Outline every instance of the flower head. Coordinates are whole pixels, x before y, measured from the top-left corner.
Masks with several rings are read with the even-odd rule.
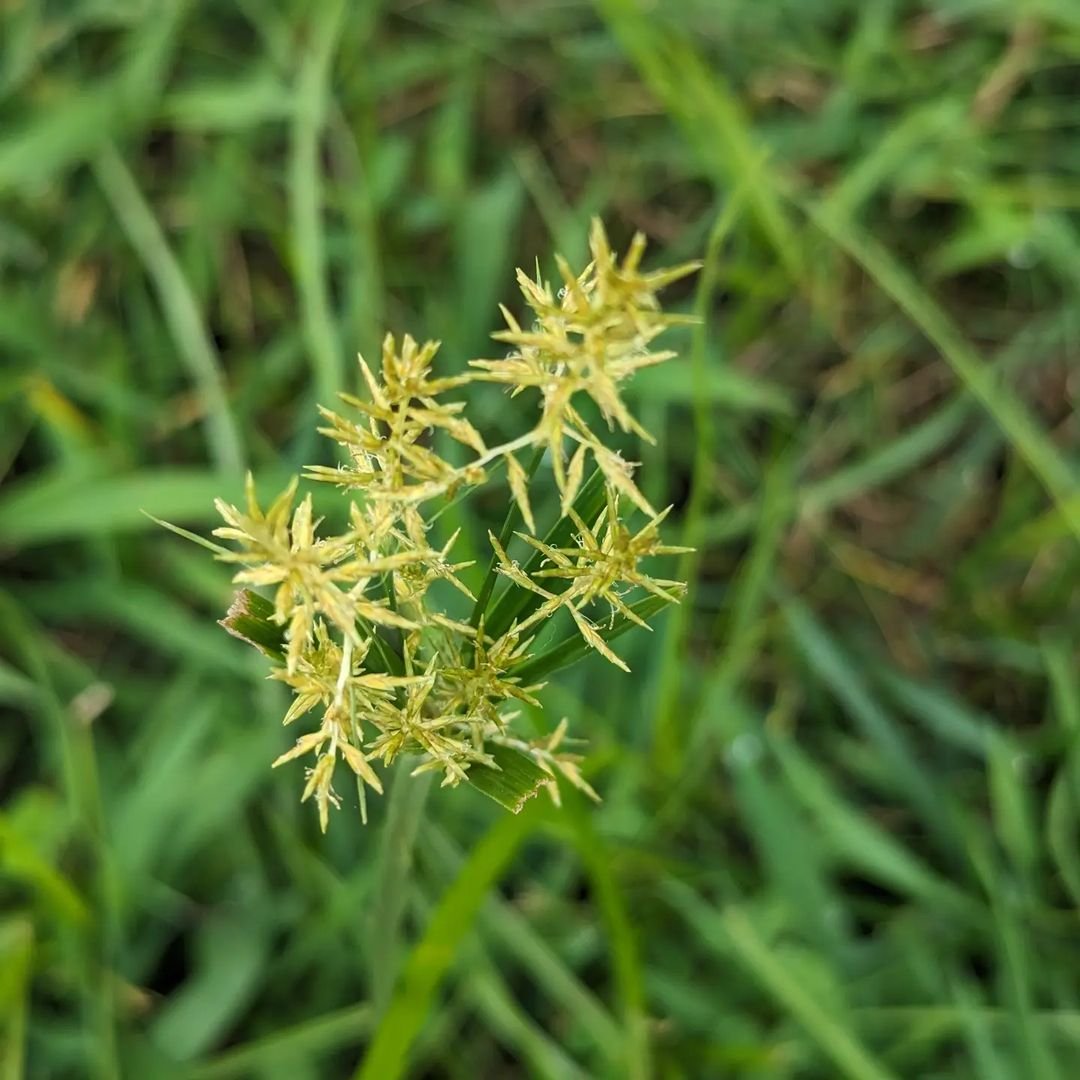
[[[321,431],[342,448],[342,465],[308,467],[307,478],[333,483],[346,492],[348,524],[339,535],[321,536],[310,493],[296,503],[296,480],[263,512],[249,475],[244,510],[218,500],[224,523],[214,534],[235,547],[217,549],[219,558],[237,566],[236,583],[273,591],[273,603],[246,589],[225,625],[279,663],[270,676],[294,695],[283,722],[309,727],[273,766],[304,757],[310,761],[301,800],[314,800],[322,830],[340,801],[333,780],[341,760],[357,778],[363,815],[367,788],[382,792],[377,768],[411,756],[414,772],[439,771],[450,786],[499,773],[531,774],[533,787],[507,804],[515,808],[543,782],[557,801],[556,775],[596,797],[579,768],[580,756],[563,751],[565,719],[550,736],[527,742],[513,733],[519,710],[540,707],[542,686],[523,676],[533,654],[535,628],[564,608],[587,644],[620,667],[626,666],[607,643],[617,621],[646,625],[641,611],[682,596],[681,582],[651,575],[650,560],[687,550],[662,543],[659,529],[668,512],[656,514],[633,481],[633,465],[598,437],[596,417],[632,436],[651,438],[628,409],[622,391],[635,372],[673,356],[652,346],[657,336],[682,319],[662,313],[656,293],[697,265],[642,272],[644,239],[637,235],[619,260],[598,221],[590,233],[591,263],[578,274],[559,258],[560,290],[520,272],[517,280],[533,318],[526,329],[503,307],[507,329],[494,336],[513,348],[505,359],[473,361],[469,373],[445,376],[434,373],[439,344],[386,335],[378,376],[359,358],[366,395],[341,394],[348,416],[323,408]],[[475,594],[466,574],[474,561],[451,556],[458,532],[439,546],[428,542],[435,516],[429,505],[487,480],[496,463],[506,464],[502,480],[528,531],[516,535],[536,552],[525,568],[510,557],[504,541],[489,533],[494,556],[488,578]],[[444,397],[478,379],[502,383],[515,395],[537,390],[540,416],[523,434],[490,448],[465,415],[466,404]],[[529,490],[544,451],[550,456],[561,505],[557,539],[539,540]],[[468,624],[453,618],[439,604],[440,580],[474,604]],[[620,499],[646,513],[646,523],[634,531],[624,521]],[[496,570],[506,588],[487,623],[484,611],[495,586]],[[448,440],[457,444],[458,465],[439,455]],[[509,593],[512,614],[497,620],[498,605]],[[645,608],[627,601],[634,590],[647,594]],[[590,458],[599,478],[583,483]],[[606,505],[597,513],[594,499],[603,489]],[[608,626],[594,620],[607,604]],[[528,468],[516,455],[531,450]]]
[[[521,687],[519,678],[511,674],[509,669],[527,653],[532,639],[522,640],[521,633],[510,632],[493,641],[484,637],[482,624],[471,649],[471,663],[467,666],[447,666],[441,670],[441,679],[446,688],[443,707],[462,716],[482,734],[486,731],[500,731],[505,727],[506,719],[498,710],[510,699],[540,707],[540,703],[534,695],[544,684]]]
[[[608,424],[652,442],[652,437],[632,415],[621,397],[621,387],[636,371],[672,358],[673,351],[652,351],[651,344],[665,329],[686,319],[662,313],[656,294],[660,289],[697,269],[698,262],[646,274],[638,269],[646,246],[643,234],[637,234],[621,262],[615,257],[601,222],[594,220],[590,235],[591,263],[577,275],[560,256],[557,263],[564,286],[556,293],[538,275],[535,280],[518,270],[518,282],[523,296],[534,317],[532,326],[525,329],[505,307],[501,308],[508,328],[492,336],[514,347],[505,359],[472,361],[472,365],[484,372],[481,378],[509,385],[515,395],[530,387],[540,391],[541,417],[535,429],[536,442],[547,444],[566,512],[580,484],[586,450],[593,453],[605,474],[619,470],[581,413],[579,399],[588,398]],[[568,470],[565,459],[566,439],[578,444]],[[624,489],[633,490],[635,502],[645,503],[626,472]]]
[[[648,625],[626,602],[625,598],[633,589],[640,589],[671,603],[676,603],[686,587],[679,581],[654,578],[643,569],[642,562],[651,557],[683,553],[692,549],[663,544],[660,540],[659,527],[671,508],[653,517],[635,534],[619,518],[618,492],[609,486],[606,493],[606,504],[591,529],[572,508],[569,514],[577,529],[574,547],[553,547],[525,533],[517,535],[544,556],[545,565],[531,574],[530,587],[547,600],[533,614],[514,628],[519,633],[562,609],[567,610],[587,643],[616,665],[628,670],[625,664],[605,643],[596,625],[583,609],[601,599],[609,605],[611,618],[619,616],[648,629]],[[511,564],[500,547],[500,570],[512,578],[523,573]],[[565,583],[556,589],[558,581]]]
[[[331,482],[347,489],[362,490],[368,499],[386,501],[396,508],[412,505],[452,492],[463,484],[481,483],[485,477],[482,467],[453,467],[423,442],[436,429],[444,431],[454,440],[483,455],[485,447],[480,435],[463,414],[464,403],[443,403],[437,400],[440,394],[470,381],[469,375],[431,379],[431,366],[440,344],[431,340],[421,346],[407,334],[399,347],[392,335],[387,335],[382,346],[382,382],[377,380],[362,357],[357,358],[371,397],[368,401],[343,392],[341,399],[363,416],[356,422],[325,408],[319,408],[328,425],[319,430],[347,450],[351,464],[336,468],[309,466],[308,478]]]

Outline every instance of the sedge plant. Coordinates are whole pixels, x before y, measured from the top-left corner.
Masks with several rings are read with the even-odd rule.
[[[283,723],[304,728],[292,747],[272,764],[306,761],[302,800],[312,799],[325,832],[342,768],[355,776],[365,819],[367,788],[382,793],[379,770],[406,754],[417,760],[413,772],[438,771],[445,786],[469,782],[514,811],[543,785],[558,801],[557,774],[595,798],[578,768],[579,757],[565,751],[566,720],[544,739],[527,739],[513,726],[522,703],[539,707],[544,676],[592,651],[628,671],[610,641],[683,595],[684,583],[652,575],[652,559],[687,550],[663,543],[659,528],[668,511],[657,513],[634,481],[633,466],[602,440],[604,427],[652,440],[626,406],[621,390],[635,372],[675,356],[652,346],[658,335],[687,317],[663,313],[656,293],[697,268],[696,262],[647,273],[640,268],[646,240],[638,233],[621,259],[614,255],[600,221],[593,221],[589,239],[591,262],[579,273],[558,257],[560,288],[518,270],[518,283],[531,320],[524,326],[503,306],[506,328],[492,336],[510,348],[504,358],[471,360],[467,373],[441,375],[436,369],[439,342],[385,337],[378,374],[360,357],[364,395],[341,394],[340,412],[323,406],[320,432],[342,447],[342,465],[307,467],[305,479],[335,486],[347,504],[347,527],[338,535],[321,535],[309,492],[297,501],[299,477],[264,510],[249,474],[244,507],[215,503],[224,523],[213,534],[233,547],[210,543],[219,559],[237,567],[234,582],[242,587],[221,625],[272,659],[270,677],[287,685],[293,696]],[[477,596],[460,576],[472,563],[453,561],[454,536],[437,548],[428,539],[439,505],[496,480],[507,484],[511,510],[500,536],[488,533],[494,558]],[[489,447],[455,394],[474,382],[496,382],[522,403],[525,432],[508,442]],[[548,460],[558,493],[559,519],[543,539],[538,536],[529,487],[543,458]],[[430,589],[440,579],[466,596],[473,604],[470,620],[451,619]],[[538,630],[555,617],[565,619],[568,636],[545,650],[537,647]],[[459,446],[465,463],[451,464],[433,446],[435,431]],[[507,551],[514,537],[532,550],[524,565]]]

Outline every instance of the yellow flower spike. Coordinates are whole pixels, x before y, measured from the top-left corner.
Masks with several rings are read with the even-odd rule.
[[[516,459],[513,454],[507,454],[506,459],[508,474],[508,481],[515,501],[527,526],[531,532],[535,533],[536,529],[527,491],[528,477],[525,470]]]
[[[571,510],[583,480],[585,458],[588,446],[583,442],[574,453],[567,469],[561,498],[560,507],[563,516],[567,515]]]
[[[319,758],[314,768],[309,771],[308,779],[300,801],[305,802],[313,795],[315,796],[321,832],[325,833],[328,827],[330,803],[338,807],[339,801],[332,789],[332,781],[336,758],[333,753],[326,753]]]
[[[328,737],[324,731],[320,730],[301,737],[295,743],[294,747],[279,756],[272,762],[271,767],[275,768],[298,757],[317,749]]]
[[[350,744],[345,743],[340,746],[342,754],[350,768],[366,783],[379,794],[383,794],[383,788],[381,782],[364,755],[360,750]]]

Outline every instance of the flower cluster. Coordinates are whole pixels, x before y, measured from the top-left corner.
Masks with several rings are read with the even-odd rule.
[[[512,347],[505,359],[474,360],[468,373],[446,377],[432,374],[439,343],[385,338],[379,376],[360,358],[367,396],[341,395],[347,415],[324,408],[322,432],[343,448],[343,465],[307,468],[306,478],[338,486],[347,502],[348,525],[340,535],[320,536],[310,494],[296,504],[296,481],[263,512],[249,477],[245,509],[217,502],[225,523],[214,535],[236,546],[218,549],[218,558],[238,565],[237,584],[274,591],[271,603],[249,592],[224,623],[278,661],[272,675],[295,695],[283,722],[290,725],[318,711],[320,719],[274,765],[311,755],[303,799],[314,798],[323,830],[338,799],[332,783],[341,760],[356,775],[363,809],[365,786],[382,792],[374,761],[387,766],[403,753],[418,758],[414,772],[437,770],[447,785],[470,780],[487,793],[492,773],[533,776],[557,797],[556,772],[592,796],[574,755],[563,752],[565,721],[547,738],[528,741],[511,731],[516,706],[539,706],[537,672],[547,674],[567,652],[565,640],[545,651],[538,647],[539,629],[564,610],[569,634],[625,670],[608,641],[629,624],[645,626],[647,614],[680,598],[682,583],[649,575],[650,559],[683,551],[660,542],[661,520],[634,483],[632,466],[595,434],[596,418],[643,439],[651,438],[628,410],[619,390],[636,371],[674,355],[651,347],[658,334],[681,319],[663,313],[656,297],[661,288],[695,269],[696,263],[645,274],[640,268],[645,239],[638,235],[622,260],[616,258],[598,221],[590,233],[591,263],[577,275],[559,258],[559,291],[519,273],[520,289],[533,317],[527,330],[503,307],[508,329],[493,336]],[[453,561],[454,537],[438,548],[428,543],[434,504],[492,480],[501,470],[525,530],[514,533],[512,511],[500,538],[490,534],[493,560],[477,599],[462,576],[473,564]],[[477,381],[499,382],[516,394],[537,390],[540,417],[528,432],[490,448],[449,394]],[[539,464],[546,456],[559,494],[560,518],[545,539],[539,538],[528,488]],[[430,588],[441,579],[473,604],[469,622],[451,619]],[[437,452],[438,435],[456,444],[464,463],[453,464]],[[515,534],[533,553],[523,566],[506,552]],[[646,516],[636,530],[625,523],[624,500]],[[517,455],[532,450],[528,467]]]

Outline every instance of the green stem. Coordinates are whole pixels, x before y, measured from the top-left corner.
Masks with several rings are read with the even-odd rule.
[[[439,901],[421,937],[410,953],[388,1007],[362,1060],[354,1073],[354,1080],[398,1080],[406,1073],[410,1051],[423,1026],[439,987],[456,957],[460,945],[471,930],[489,892],[507,870],[520,847],[542,820],[543,803],[532,801],[520,815],[503,815],[473,849],[458,875]]]
[[[595,826],[592,815],[577,792],[564,795],[565,812],[560,823],[575,846],[591,887],[597,910],[605,928],[614,987],[623,1021],[623,1058],[621,1075],[630,1080],[647,1080],[654,1075],[648,1025],[648,1011],[639,938],[632,919],[628,897],[613,862],[613,852]]]
[[[370,915],[369,934],[370,978],[376,1014],[381,1014],[388,1004],[396,978],[401,950],[401,924],[404,913],[417,834],[422,821],[424,806],[431,787],[432,772],[411,778],[412,763],[404,756],[399,760],[391,785],[379,859],[376,894]]]
[[[487,572],[470,618],[470,625],[477,628],[482,620],[494,589],[497,576],[498,559],[493,552]],[[516,501],[512,499],[499,536],[499,541],[504,550],[509,543],[514,528],[518,521],[520,514]],[[531,479],[539,465],[544,453],[544,447],[540,446],[535,448],[534,452],[525,471],[527,479]]]

